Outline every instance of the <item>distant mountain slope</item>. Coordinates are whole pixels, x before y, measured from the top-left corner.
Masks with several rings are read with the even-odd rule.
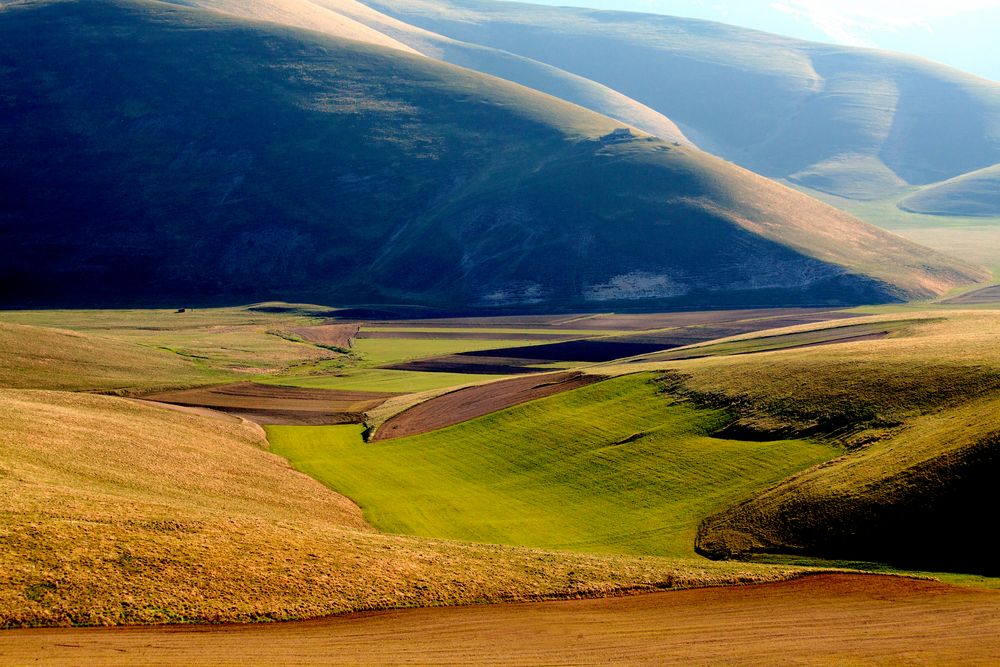
[[[675,121],[699,146],[765,175],[853,198],[880,198],[906,186],[937,182],[1000,162],[1000,84],[927,61],[885,52],[812,43],[715,23],[647,14],[550,7],[489,0],[364,0],[371,7],[412,24],[458,39],[504,50],[544,62],[605,85],[652,108]]]
[[[900,203],[900,207],[911,212],[939,215],[956,216],[981,216],[985,217],[1000,216],[1000,164],[981,170],[972,172],[924,189],[905,198]]]
[[[583,106],[667,140],[690,144],[677,125],[661,114],[605,86],[546,64],[496,49],[462,42],[415,27],[376,11],[354,0],[256,0],[250,3],[239,0],[167,0],[178,4],[213,10],[243,18],[263,20],[294,27],[316,30],[332,36],[358,40],[418,52],[447,62],[504,78]]]
[[[0,98],[0,235],[0,304],[201,302],[263,299],[273,296],[319,302],[404,301],[455,307],[524,306],[606,308],[610,304],[674,305],[852,303],[927,297],[984,277],[983,273],[865,224],[800,194],[698,151],[631,134],[605,117],[513,84],[396,50],[155,2],[121,0],[96,3],[33,3],[0,12],[0,62],[5,62],[4,93]]]

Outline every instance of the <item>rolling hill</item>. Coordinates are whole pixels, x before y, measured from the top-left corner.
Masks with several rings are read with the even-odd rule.
[[[974,216],[993,217],[1000,216],[1000,163],[926,188],[904,198],[899,205],[902,209],[918,213],[946,216]]]
[[[37,2],[9,7],[0,16],[0,56],[7,65],[0,113],[4,158],[0,163],[0,227],[6,242],[0,252],[0,304],[184,303],[282,298],[318,302],[408,301],[450,307],[607,307],[611,304],[674,305],[883,302],[937,295],[961,283],[984,279],[983,272],[876,229],[801,194],[693,149],[622,129],[616,121],[528,89],[392,48],[157,2],[116,0],[98,3]]]
[[[374,609],[599,595],[619,591],[778,580],[794,576],[798,568],[723,564],[685,560],[578,554],[381,535],[366,524],[355,504],[290,468],[285,461],[267,451],[263,432],[256,425],[178,413],[120,398],[49,391],[0,389],[0,512],[4,517],[0,566],[0,627],[276,621]]]
[[[995,312],[939,313],[941,317],[921,316],[906,329],[881,340],[676,363],[671,367],[681,392],[697,403],[732,409],[739,418],[726,429],[727,436],[764,440],[808,437],[836,443],[843,448],[839,457],[790,478],[751,498],[706,518],[699,531],[698,551],[715,558],[750,558],[768,553],[880,562],[913,569],[998,575],[996,555],[983,545],[983,508],[991,506],[998,465],[998,426],[995,418],[1000,398],[1000,366],[997,362],[998,320]]]
[[[452,38],[521,55],[595,81],[648,106],[672,120],[701,147],[769,177],[784,178],[809,188],[858,199],[875,199],[902,192],[907,186],[937,183],[1000,162],[1000,84],[927,61],[888,52],[812,43],[716,23],[648,14],[553,7],[485,0],[366,0],[368,6],[411,24]]]

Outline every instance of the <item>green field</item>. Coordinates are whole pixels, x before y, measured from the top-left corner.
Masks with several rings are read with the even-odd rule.
[[[652,375],[622,377],[517,407],[422,436],[375,444],[362,443],[360,427],[272,427],[267,430],[273,451],[289,458],[297,468],[360,503],[372,525],[389,532],[453,539],[583,551],[690,557],[697,523],[708,514],[758,492],[794,472],[833,457],[837,449],[808,441],[747,442],[717,439],[708,435],[729,420],[722,412],[696,409],[665,396]]]
[[[318,389],[325,389],[351,391],[371,391],[393,393],[415,393],[497,379],[508,376],[490,376],[475,374],[433,373],[369,368],[343,371],[339,374],[265,379],[264,383]]]

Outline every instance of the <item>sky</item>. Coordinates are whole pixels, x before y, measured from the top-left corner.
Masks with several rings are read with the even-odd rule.
[[[728,0],[526,0],[540,4],[562,5],[648,12],[712,20],[810,40],[885,49],[913,54],[941,62],[1000,82],[1000,0]]]

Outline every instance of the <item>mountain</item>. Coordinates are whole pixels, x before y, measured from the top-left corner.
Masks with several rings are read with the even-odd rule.
[[[392,47],[148,0],[99,2],[34,2],[10,6],[0,13],[0,61],[5,64],[0,110],[0,217],[0,303],[5,305],[197,303],[281,298],[320,302],[409,302],[451,307],[607,308],[614,305],[683,306],[881,302],[935,296],[961,283],[985,279],[983,272],[888,234],[794,191],[694,149],[628,130],[613,120],[532,90]]]
[[[677,123],[686,135],[704,149],[764,175],[833,194],[858,199],[877,199],[903,192],[909,186],[932,184],[1000,163],[1000,84],[917,58],[880,51],[813,43],[716,23],[649,14],[554,7],[483,0],[368,0],[369,7],[416,26],[459,40],[506,51],[557,67],[608,87],[651,108]]]
[[[399,48],[503,78],[547,93],[593,110],[667,140],[690,144],[677,125],[658,112],[605,86],[549,65],[507,52],[479,45],[466,43],[415,27],[376,11],[354,0],[257,0],[251,3],[235,0],[168,0],[176,4],[204,8],[242,18],[264,20],[288,26],[320,31],[328,35]]]

